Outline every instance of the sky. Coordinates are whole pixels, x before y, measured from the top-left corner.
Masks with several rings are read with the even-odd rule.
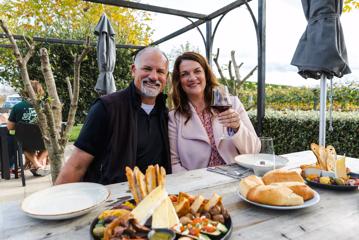
[[[307,23],[305,18],[300,0],[267,0],[266,24],[266,82],[271,83],[285,85],[314,87],[319,86],[319,81],[311,79],[307,80],[300,77],[297,73],[297,68],[289,64],[290,63],[299,40],[305,30]],[[235,50],[237,62],[245,63],[241,69],[241,76],[246,75],[253,67],[257,65],[257,47],[254,27],[249,12],[244,5],[228,13],[223,19],[218,28],[214,41],[213,52],[220,48],[220,53],[219,62],[223,65],[228,64],[231,50]],[[357,79],[359,82],[359,49],[357,45],[359,42],[359,31],[357,25],[359,22],[359,10],[354,10],[349,13],[344,13],[341,17],[341,21],[348,53],[349,65],[353,74],[346,75],[341,79],[334,79],[334,82],[340,82]],[[153,0],[143,0],[142,3],[205,14],[209,14],[216,10],[234,1],[232,0]],[[154,30],[153,40],[159,39],[191,23],[187,19],[180,17],[157,13],[153,13],[151,26]],[[183,44],[188,42],[196,49],[205,54],[203,41],[198,31],[194,29],[177,37],[159,45],[162,50],[169,54]],[[249,3],[255,15],[257,16],[257,0],[254,0]],[[256,82],[257,78],[255,73],[251,80]],[[201,29],[205,35],[205,24],[203,24]],[[213,29],[218,19],[215,19],[212,24]],[[228,71],[224,72],[228,75]]]

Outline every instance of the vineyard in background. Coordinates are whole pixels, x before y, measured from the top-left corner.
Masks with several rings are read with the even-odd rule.
[[[320,88],[294,87],[266,84],[266,96],[265,100],[266,108],[277,110],[319,110]],[[359,83],[347,83],[341,85],[333,84],[333,110],[345,112],[352,111],[359,111]],[[246,108],[253,106],[251,109],[256,109],[257,93],[257,84],[253,82],[247,82],[237,90],[239,97]],[[329,103],[330,89],[329,86],[327,95],[328,97],[327,106],[329,110]]]

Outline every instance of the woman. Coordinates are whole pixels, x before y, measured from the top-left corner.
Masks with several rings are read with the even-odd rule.
[[[36,123],[37,119],[37,115],[35,110],[29,102],[23,99],[20,103],[18,103],[12,108],[7,124],[7,128],[10,130],[14,130],[17,122],[32,123]],[[49,174],[49,169],[46,168],[47,164],[48,150],[32,152],[24,150],[25,160],[25,168],[30,168],[30,170],[34,176],[41,176]],[[45,93],[41,85],[38,81],[31,81],[31,85],[34,90],[35,94],[39,97],[44,96]],[[26,98],[28,96],[25,91],[22,95]]]
[[[232,108],[220,113],[210,107],[213,87],[220,85],[217,80],[204,57],[198,53],[192,52],[185,52],[176,59],[173,70],[172,81],[173,86],[172,97],[174,108],[169,115],[169,136],[171,152],[172,167],[174,172],[232,163],[236,155],[241,154],[259,152],[260,146],[260,141],[242,104],[237,97],[231,97],[232,104]],[[223,130],[223,126],[234,130],[234,135],[228,138],[222,139]]]

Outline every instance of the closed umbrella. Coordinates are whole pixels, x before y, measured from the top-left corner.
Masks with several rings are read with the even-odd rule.
[[[325,146],[326,109],[327,87],[326,80],[335,77],[341,78],[345,74],[351,73],[348,63],[344,37],[340,21],[340,16],[342,12],[343,0],[302,0],[302,4],[305,15],[308,22],[307,28],[300,39],[292,60],[291,64],[298,67],[298,73],[305,78],[309,78],[320,79],[320,115],[319,138],[319,144]]]
[[[98,65],[100,73],[98,77],[96,85],[95,90],[102,95],[111,93],[116,91],[115,80],[114,82],[113,71],[115,66],[116,56],[116,46],[114,37],[115,33],[106,15],[107,14],[103,14],[100,19],[95,29],[95,34],[98,35],[97,50],[97,57]]]

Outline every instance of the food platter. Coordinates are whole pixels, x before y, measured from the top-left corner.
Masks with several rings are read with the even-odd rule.
[[[358,186],[346,185],[339,185],[327,184],[323,184],[313,181],[312,181],[305,179],[306,183],[311,186],[320,188],[333,190],[342,191],[353,191],[358,189]]]
[[[318,169],[308,168],[303,171],[304,178],[306,182],[308,185],[324,189],[327,189],[341,191],[351,191],[358,190],[358,184],[359,174],[355,173],[348,173],[347,179],[342,180],[343,179],[338,179],[342,181],[338,183],[340,183],[339,185],[336,181],[337,178],[336,178],[334,173]],[[320,177],[316,177],[310,178],[311,174],[309,173],[313,173]],[[355,182],[353,184],[345,183],[347,181],[351,181]],[[321,181],[322,178],[326,178],[327,181]]]
[[[342,191],[351,191],[358,190],[358,186],[356,185],[340,185],[328,184],[324,184],[313,181],[311,181],[307,179],[305,179],[306,183],[309,185],[320,188],[333,190]],[[349,177],[353,179],[359,179],[359,174],[355,173],[348,173]]]
[[[314,192],[314,196],[312,199],[305,201],[303,205],[293,206],[277,206],[262,204],[255,202],[249,200],[244,197],[239,191],[238,193],[239,197],[243,200],[249,203],[260,207],[277,210],[291,210],[307,208],[312,206],[316,204],[320,201],[320,196],[315,190]]]
[[[62,220],[80,216],[87,213],[95,208],[109,197],[110,193],[106,187],[100,184],[92,183],[87,183],[71,183],[59,185],[34,193],[27,197],[22,203],[21,209],[29,216],[38,219],[53,220]]]
[[[210,239],[213,240],[226,240],[230,239],[233,229],[232,220],[230,216],[226,219],[224,223],[228,230],[225,234],[222,234],[218,236],[210,236]],[[96,217],[92,222],[90,228],[90,232],[91,240],[99,240],[102,239],[94,235],[93,230],[98,222],[98,217]],[[151,228],[151,219],[150,219],[146,222],[145,226]],[[127,201],[133,204],[135,204],[135,200],[131,199]],[[175,239],[177,239],[181,237],[181,235],[177,234]],[[117,204],[121,204],[121,201],[120,203]]]

